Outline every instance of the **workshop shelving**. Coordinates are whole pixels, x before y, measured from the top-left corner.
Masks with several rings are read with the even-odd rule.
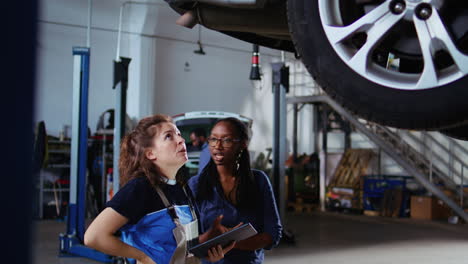
[[[46,157],[43,166],[39,173],[38,192],[38,219],[62,217],[65,215],[66,207],[68,203],[69,193],[70,158],[70,140],[47,139]]]
[[[40,219],[61,217],[65,216],[69,198],[71,145],[71,139],[59,140],[52,137],[48,137],[45,160],[39,173],[37,187],[38,204],[37,217]],[[88,139],[88,176],[87,183],[88,187],[93,189],[92,195],[88,194],[87,201],[87,209],[91,214],[95,214],[102,209],[103,204],[106,202],[106,188],[108,184],[106,175],[109,168],[113,166],[113,130],[100,130]]]

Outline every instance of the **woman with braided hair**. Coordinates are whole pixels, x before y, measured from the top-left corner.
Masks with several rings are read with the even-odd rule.
[[[198,213],[195,206],[191,201],[191,192],[177,176],[179,170],[187,160],[187,153],[184,139],[170,117],[163,115],[155,115],[142,119],[134,130],[122,140],[119,164],[119,171],[121,179],[122,187],[110,201],[106,204],[106,208],[95,218],[85,233],[85,245],[110,255],[136,259],[138,263],[153,264],[176,263],[174,264],[197,263],[201,261],[189,253],[188,249],[195,244],[206,241],[210,238],[219,234],[229,229],[220,225],[221,217],[216,218],[211,229],[199,236]],[[212,262],[220,260],[233,247],[233,243],[224,249],[219,245],[210,249],[206,260]],[[115,233],[120,230],[122,235],[120,239]]]
[[[213,221],[222,214],[222,226],[231,227],[241,223],[251,223],[259,233],[255,236],[237,242],[233,249],[218,263],[233,263],[237,264],[248,263],[262,263],[264,258],[264,249],[270,249],[278,244],[281,237],[282,228],[271,185],[266,174],[262,171],[251,169],[248,149],[249,137],[248,129],[240,120],[231,117],[217,121],[211,131],[208,141],[211,159],[199,175],[190,178],[189,185],[193,192],[200,212],[202,230],[209,230],[212,226]]]

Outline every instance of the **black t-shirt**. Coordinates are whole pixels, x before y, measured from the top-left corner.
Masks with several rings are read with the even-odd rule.
[[[128,224],[136,224],[141,218],[150,213],[166,208],[156,191],[151,185],[149,181],[146,177],[139,177],[131,180],[120,189],[111,200],[107,202],[106,207],[111,207],[120,214],[129,219]],[[176,185],[165,184],[161,184],[160,187],[172,205],[189,205],[189,200],[180,184],[174,184]],[[189,188],[185,188],[188,195],[191,195]]]

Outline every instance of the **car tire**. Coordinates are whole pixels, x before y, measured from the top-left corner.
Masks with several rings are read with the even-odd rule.
[[[465,124],[452,128],[440,130],[441,133],[453,138],[461,140],[468,141],[468,124]]]
[[[296,50],[301,57],[304,64],[316,81],[328,94],[351,112],[364,119],[388,126],[406,129],[439,129],[454,126],[468,119],[468,76],[463,71],[459,77],[451,76],[455,80],[439,85],[434,84],[427,87],[417,87],[417,89],[399,88],[398,85],[406,85],[403,81],[405,76],[399,72],[397,80],[393,80],[394,72],[384,67],[378,66],[374,53],[370,52],[366,55],[367,61],[372,68],[381,73],[382,83],[371,75],[360,74],[357,69],[358,65],[348,66],[341,53],[337,52],[337,45],[332,45],[322,22],[324,9],[320,9],[319,3],[338,1],[340,0],[288,0],[287,8],[290,31]],[[466,50],[463,54],[466,58]]]

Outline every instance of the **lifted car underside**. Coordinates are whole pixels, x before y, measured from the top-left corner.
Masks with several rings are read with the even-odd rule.
[[[192,27],[195,24],[200,24],[210,29],[218,31],[236,38],[263,46],[291,52],[296,52],[292,42],[288,26],[285,0],[243,0],[239,1],[233,0],[219,1],[208,0],[204,1],[166,0],[171,6],[175,10],[180,14],[193,17],[187,19],[192,22],[184,26]]]
[[[293,52],[300,58],[316,81],[326,92],[343,106],[361,118],[391,127],[421,130],[438,130],[459,138],[467,138],[468,124],[468,47],[468,1],[442,0],[196,0],[166,0],[181,16],[177,23],[188,28],[198,24],[248,42],[271,48]]]

